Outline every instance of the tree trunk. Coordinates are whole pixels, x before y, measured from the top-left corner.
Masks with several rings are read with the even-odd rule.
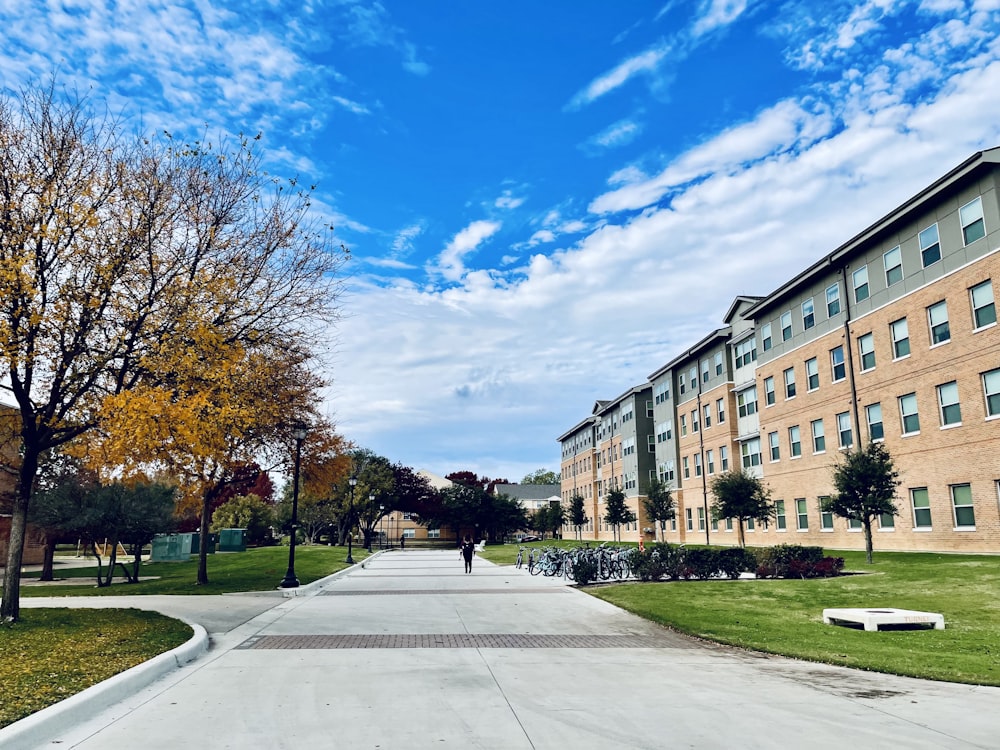
[[[43,562],[40,578],[41,581],[54,581],[54,555],[56,544],[56,535],[53,533],[46,533]]]
[[[744,520],[741,518],[737,519],[738,523],[738,529],[739,533],[738,535],[739,545],[741,548],[745,548],[744,525]]]
[[[25,441],[24,448],[12,510],[11,527],[8,542],[8,550],[0,609],[0,622],[13,622],[19,619],[20,578],[27,521],[27,513],[31,497],[31,493],[38,467],[38,449]]]
[[[871,525],[871,518],[866,516],[863,520],[866,549],[866,558],[867,564],[871,565],[873,561],[873,545]]]
[[[92,552],[97,562],[97,585],[99,589],[104,586],[104,580],[102,558],[98,552],[96,543],[92,540],[90,543]]]
[[[207,585],[209,582],[207,571],[207,566],[209,518],[209,514],[212,497],[214,493],[211,491],[205,491],[203,495],[200,523],[199,529],[200,533],[199,546],[199,559],[196,585]]]

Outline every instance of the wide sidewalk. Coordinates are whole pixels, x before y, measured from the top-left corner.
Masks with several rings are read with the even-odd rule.
[[[153,599],[174,600],[155,607],[206,624],[213,634],[211,650],[110,709],[51,738],[62,748],[275,748],[338,747],[391,749],[432,748],[734,748],[997,748],[1000,728],[1000,689],[913,680],[768,656],[707,644],[669,632],[555,580],[475,559],[472,574],[465,575],[458,552],[410,551],[384,553],[293,598],[249,597],[136,597],[132,606],[155,606]]]

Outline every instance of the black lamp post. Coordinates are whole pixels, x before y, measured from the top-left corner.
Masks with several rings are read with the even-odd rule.
[[[353,474],[348,481],[350,488],[350,502],[348,520],[348,554],[346,560],[346,564],[354,564],[352,553],[353,524],[354,502],[354,492],[358,480]]]
[[[374,531],[373,517],[374,511],[374,502],[375,496],[372,491],[369,495],[369,519],[372,523],[372,527],[371,531],[367,536],[367,550],[370,554],[372,551],[372,538]]]
[[[385,520],[384,511],[384,505],[380,503],[379,507],[380,511],[380,549],[384,549],[385,547],[384,520]]]
[[[294,563],[297,534],[297,508],[299,488],[299,480],[301,456],[301,447],[307,431],[306,425],[297,422],[292,429],[292,435],[296,441],[293,480],[291,533],[289,549],[289,555],[288,568],[284,577],[280,584],[280,588],[294,588],[300,585],[294,570]]]

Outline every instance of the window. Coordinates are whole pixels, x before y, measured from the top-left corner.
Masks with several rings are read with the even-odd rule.
[[[785,504],[784,500],[776,500],[775,504],[776,522],[776,526],[777,530],[786,530],[786,517]]]
[[[725,400],[721,398],[716,400],[717,414],[717,422],[721,424],[725,422]]]
[[[661,383],[654,388],[654,400],[655,404],[659,404],[670,399],[669,388],[669,383]]]
[[[739,417],[744,417],[752,415],[757,412],[756,388],[750,388],[740,392],[737,396],[738,412]]]
[[[647,452],[651,454],[655,454],[656,435],[647,435]]]
[[[699,418],[697,409],[691,411],[691,418],[692,432],[696,434],[699,430]]]
[[[832,511],[824,509],[826,504],[830,500],[829,496],[821,496],[818,498],[818,502],[820,513],[820,526],[821,530],[831,531],[834,527],[834,515]]]
[[[795,395],[795,377],[794,368],[789,368],[783,371],[785,385],[786,399],[792,399]]]
[[[826,300],[828,317],[833,317],[840,313],[840,297],[839,284],[834,284],[826,289]]]
[[[884,439],[884,432],[882,418],[882,412],[880,403],[875,403],[865,407],[865,411],[868,428],[869,438],[873,441]]]
[[[743,467],[747,469],[761,465],[760,438],[753,438],[746,441],[741,444],[741,455]]]
[[[415,528],[408,528],[403,530],[402,534],[406,539],[411,539],[415,538]]]
[[[795,501],[796,506],[797,526],[798,530],[808,530],[808,519],[807,504],[805,498],[797,498]]]
[[[793,426],[788,429],[789,434],[790,454],[791,457],[797,457],[801,455],[801,439],[799,426]]]
[[[780,316],[780,321],[782,336],[782,341],[788,341],[792,336],[792,319],[790,311],[787,311]]]
[[[739,368],[750,364],[757,359],[756,342],[755,338],[749,338],[735,345],[734,349],[735,353],[735,367]]]
[[[853,272],[852,277],[854,289],[854,294],[856,302],[860,302],[868,298],[870,293],[869,289],[868,274],[867,266],[864,266]]]
[[[941,344],[950,340],[950,332],[948,314],[946,301],[942,301],[927,308],[931,339],[931,345]]]
[[[703,412],[704,426],[707,430],[711,425],[711,405],[707,404],[703,406]]]
[[[872,333],[868,333],[858,337],[858,346],[862,371],[872,370],[876,364],[874,344],[874,338]]]
[[[814,453],[821,453],[825,451],[825,430],[822,418],[811,422],[811,429]]]
[[[919,420],[916,396],[914,392],[906,395],[899,397],[899,408],[902,421],[903,434],[911,434],[920,433]]]
[[[645,412],[647,418],[653,418],[654,414],[653,402],[650,400],[645,400]]]
[[[704,507],[697,507],[698,525],[698,531],[705,531],[705,511]]]
[[[686,391],[686,386],[685,381],[683,375],[679,378],[679,389],[678,389],[680,394],[684,394]]]
[[[689,383],[691,390],[695,390],[697,386],[697,367],[693,365],[689,368],[688,375]]]
[[[913,521],[914,529],[930,529],[932,526],[929,496],[927,488],[914,488],[910,490],[913,513]]]
[[[819,385],[818,360],[815,358],[811,358],[805,362],[805,366],[807,377],[807,387],[809,391],[818,389]]]
[[[893,345],[893,357],[897,359],[910,355],[910,347],[908,333],[908,325],[905,317],[891,323],[890,327]]]
[[[672,420],[667,420],[667,421],[659,423],[656,428],[656,442],[664,442],[672,438]]]
[[[660,479],[665,482],[670,482],[674,481],[676,476],[675,471],[675,464],[673,460],[667,460],[659,465],[659,469]]]
[[[883,254],[883,260],[887,287],[888,287],[903,280],[903,276],[901,254],[900,247],[898,246]]]
[[[920,232],[918,236],[923,267],[925,268],[937,262],[941,259],[941,250],[939,240],[938,227],[936,223],[926,229]]]
[[[768,407],[775,403],[775,385],[773,376],[764,379],[763,383],[765,394],[765,403]]]
[[[983,214],[982,202],[981,198],[978,198],[961,207],[959,212],[964,244],[967,245],[985,236],[985,228]]]
[[[723,375],[723,352],[716,352],[714,356],[715,372],[716,375]]]
[[[690,478],[690,473],[689,458],[685,456],[682,459],[683,476],[686,480]]]
[[[956,528],[971,529],[975,529],[975,519],[973,502],[970,484],[959,484],[950,486]]]
[[[687,433],[687,420],[686,415],[680,415],[680,421],[681,435],[686,437]]]
[[[997,319],[991,282],[988,280],[971,288],[970,294],[974,320],[974,327],[978,329],[996,323]]]
[[[699,453],[694,455],[695,476],[701,477],[702,473],[702,463],[701,454]]]
[[[694,530],[692,509],[689,508],[685,510],[686,516],[686,526],[688,531],[692,531]]]
[[[811,328],[815,325],[815,316],[814,301],[812,297],[802,302],[801,308],[803,324],[803,329],[807,330]]]
[[[879,529],[888,531],[890,530],[894,530],[895,524],[894,515],[890,513],[885,513],[878,516]]]
[[[427,535],[428,539],[435,539],[440,538],[440,533],[441,531],[439,527],[438,529],[427,529]]]
[[[837,382],[844,379],[846,375],[844,360],[844,350],[842,345],[830,350],[832,375],[833,382]]]
[[[772,347],[772,324],[769,322],[762,325],[761,330],[762,347],[763,351],[769,351]]]
[[[770,460],[773,462],[780,460],[780,452],[778,434],[776,431],[768,434],[769,447],[770,453]]]
[[[723,445],[719,447],[720,465],[720,470],[724,472],[729,470],[729,455],[728,446]]]
[[[711,448],[706,451],[706,459],[707,473],[710,475],[714,474],[715,470],[714,457],[714,452]]]
[[[982,374],[985,399],[986,401],[986,412],[988,417],[995,417],[1000,416],[1000,369],[995,369]]]
[[[950,382],[937,386],[938,398],[940,409],[941,427],[961,424],[961,414],[957,381]]]
[[[849,412],[844,412],[836,415],[838,431],[838,443],[840,448],[848,448],[852,446],[853,441],[851,421]]]

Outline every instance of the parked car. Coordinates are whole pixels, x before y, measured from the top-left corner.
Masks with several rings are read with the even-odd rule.
[[[540,541],[541,537],[534,535],[525,535],[517,539],[519,543],[527,542]]]

